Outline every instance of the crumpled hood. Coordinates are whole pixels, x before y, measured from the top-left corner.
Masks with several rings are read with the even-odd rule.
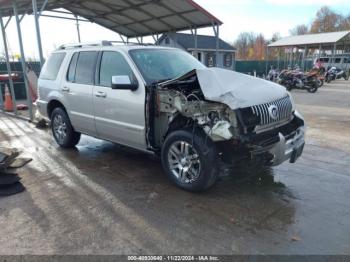
[[[275,83],[258,78],[228,70],[217,68],[209,68],[205,69],[200,69],[196,70],[197,77],[203,94],[207,100],[218,102],[225,104],[233,110],[240,108],[249,107],[266,103],[282,98],[288,95],[288,93],[285,88]]]

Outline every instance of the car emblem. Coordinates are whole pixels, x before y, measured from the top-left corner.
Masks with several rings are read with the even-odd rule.
[[[274,120],[276,120],[278,117],[278,107],[275,105],[270,105],[268,109],[270,117]]]

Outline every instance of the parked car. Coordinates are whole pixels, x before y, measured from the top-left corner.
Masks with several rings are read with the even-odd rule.
[[[278,165],[287,160],[294,163],[303,152],[305,127],[303,118],[296,110],[292,98],[284,87],[271,82],[224,69],[206,67],[189,54],[178,49],[152,46],[116,46],[108,41],[99,46],[63,46],[52,54],[42,69],[39,81],[39,97],[37,105],[41,114],[50,120],[54,138],[61,147],[68,148],[78,144],[81,133],[159,155],[165,172],[171,181],[183,189],[191,191],[203,191],[212,186],[218,178],[220,163],[234,164],[246,159],[259,162],[265,165]]]

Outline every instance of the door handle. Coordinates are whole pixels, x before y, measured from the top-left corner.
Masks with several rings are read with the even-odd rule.
[[[67,92],[71,91],[70,90],[70,88],[68,87],[62,87],[62,91]]]
[[[96,93],[95,91],[95,96],[98,97],[102,98],[106,98],[107,95],[106,92],[101,91],[97,91]]]

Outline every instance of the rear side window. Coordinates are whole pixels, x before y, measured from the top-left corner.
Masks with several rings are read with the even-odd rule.
[[[75,80],[75,76],[76,66],[79,54],[80,53],[75,53],[72,58],[70,63],[67,75],[67,80],[70,82],[74,82]]]
[[[84,52],[80,52],[79,55],[76,65],[74,81],[76,83],[89,85],[93,85],[94,84],[96,60],[99,52],[89,51]]]
[[[40,76],[41,79],[52,80],[56,80],[58,73],[64,58],[65,58],[65,53],[53,53],[49,58],[42,70]]]
[[[135,82],[135,78],[132,70],[129,65],[125,59],[120,53],[111,51],[107,51],[103,53],[101,61],[100,72],[99,78],[100,78],[99,85],[107,87],[111,87],[111,84],[112,76],[119,76],[128,75],[131,80]]]

